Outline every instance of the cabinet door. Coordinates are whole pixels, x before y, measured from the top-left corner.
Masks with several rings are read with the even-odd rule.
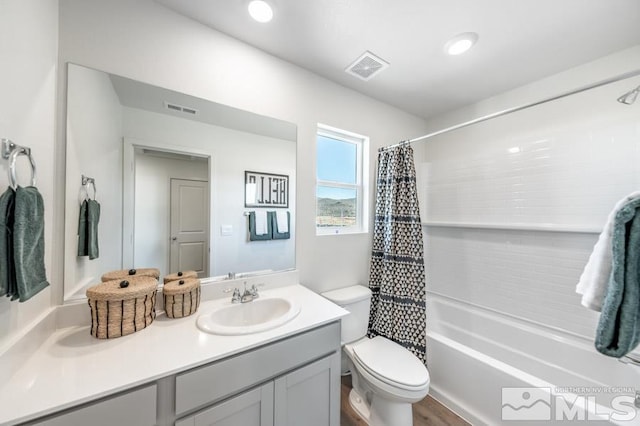
[[[248,391],[199,413],[176,422],[174,426],[273,426],[273,382],[269,382],[261,387]]]
[[[339,414],[340,392],[340,354],[338,353],[322,359],[292,372],[280,378],[275,381],[275,426],[339,426],[340,420]]]
[[[156,384],[134,391],[130,392],[73,410],[61,415],[56,416],[29,424],[35,426],[62,426],[81,425],[104,426],[123,425],[152,426],[156,424]]]

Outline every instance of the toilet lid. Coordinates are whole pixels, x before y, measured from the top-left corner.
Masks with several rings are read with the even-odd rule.
[[[368,339],[354,346],[353,349],[355,356],[362,367],[381,380],[398,384],[404,387],[416,388],[425,386],[429,381],[429,375],[428,371],[422,362],[414,355],[406,349],[390,340],[380,336],[377,336],[372,339]]]

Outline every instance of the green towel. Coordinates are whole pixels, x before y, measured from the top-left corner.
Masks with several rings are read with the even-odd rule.
[[[89,200],[87,204],[87,246],[89,259],[93,260],[99,257],[98,232],[98,225],[100,217],[100,204],[95,200]]]
[[[47,282],[44,261],[45,236],[44,231],[44,202],[36,187],[18,187],[15,196],[15,208],[13,240],[14,244],[14,259],[17,284],[20,302],[25,302],[50,284]]]
[[[290,239],[290,214],[287,210],[287,219],[288,227],[289,231],[285,232],[279,232],[277,225],[277,216],[276,212],[268,212],[269,218],[268,220],[271,224],[273,231],[273,235],[272,237],[274,240],[279,239]]]
[[[267,217],[267,233],[262,235],[257,235],[255,231],[256,227],[255,218],[255,212],[249,212],[249,241],[263,241],[272,239],[272,226],[271,221]]]
[[[612,242],[612,270],[597,329],[595,342],[597,350],[606,355],[619,358],[632,351],[640,342],[640,199],[636,199],[629,202],[618,211],[615,218]]]
[[[88,256],[88,237],[87,239],[88,232],[87,228],[88,224],[88,219],[87,215],[88,207],[88,201],[84,200],[80,206],[78,226],[78,239],[77,256]]]
[[[12,234],[14,218],[14,212],[15,192],[12,188],[8,188],[0,197],[0,296],[6,295],[14,300],[17,296],[17,291],[15,273],[13,258],[13,238]]]

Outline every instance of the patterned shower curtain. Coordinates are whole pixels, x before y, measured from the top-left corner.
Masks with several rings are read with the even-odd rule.
[[[372,337],[379,335],[387,338],[405,347],[426,363],[426,300],[424,254],[422,231],[419,212],[413,151],[410,145],[403,144],[395,148],[380,151],[378,157],[377,193],[372,253],[370,267],[369,285],[373,293],[368,334]]]

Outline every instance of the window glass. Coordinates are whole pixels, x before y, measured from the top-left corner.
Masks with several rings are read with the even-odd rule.
[[[317,199],[317,204],[316,227],[338,227],[355,226],[357,223],[357,191],[354,189],[336,188],[334,187],[318,186],[316,195]]]
[[[353,184],[357,183],[357,144],[343,141],[327,137],[322,135],[318,135],[317,142],[317,176],[318,180],[348,183]]]
[[[367,198],[369,193],[368,184],[368,138],[351,132],[319,124],[316,142],[316,235],[335,235],[364,232],[368,231],[368,219],[369,215]]]

